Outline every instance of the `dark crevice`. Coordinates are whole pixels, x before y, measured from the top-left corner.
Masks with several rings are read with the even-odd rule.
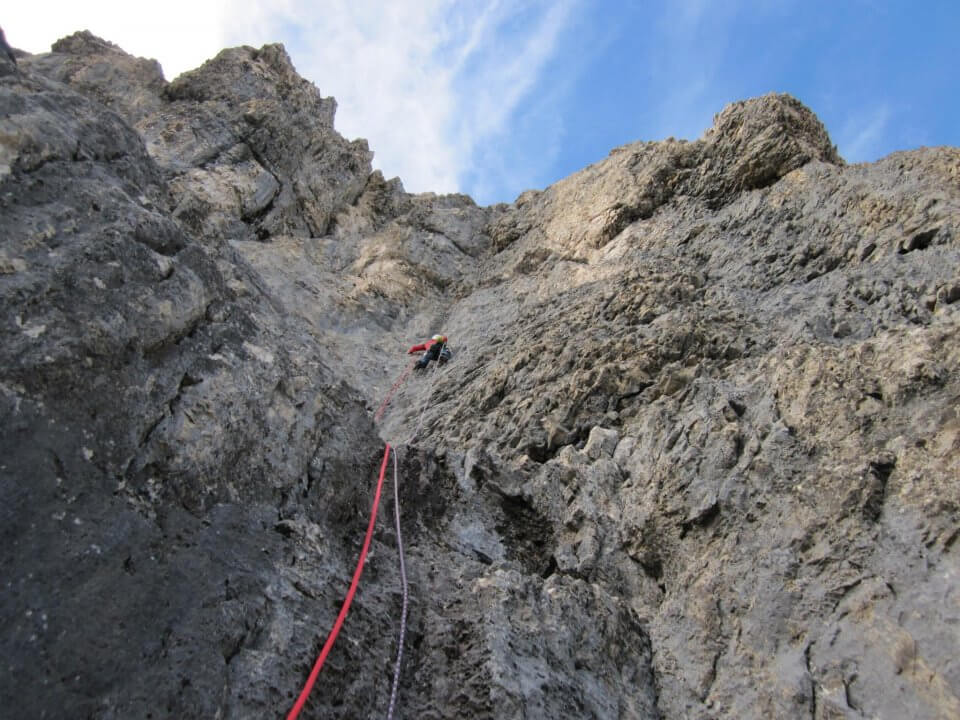
[[[547,566],[541,574],[542,579],[547,579],[558,571],[558,564],[554,555],[550,555]]]
[[[705,702],[712,691],[713,686],[716,682],[719,662],[722,653],[719,649],[713,656],[711,665],[711,669],[708,678],[706,687],[703,693],[699,698],[701,702]]]
[[[663,566],[659,557],[655,555],[647,555],[640,562],[640,564],[646,574],[657,581],[661,580],[663,576]]]
[[[898,250],[898,254],[905,254],[917,250],[923,250],[928,248],[931,244],[934,237],[935,237],[941,228],[937,227],[920,232],[915,234],[910,238],[901,244]]]
[[[178,392],[182,392],[185,388],[197,385],[203,382],[202,378],[197,378],[193,376],[186,372],[182,377],[178,387]]]
[[[143,347],[142,353],[145,358],[155,356],[160,354],[174,346],[178,346],[183,340],[195,338],[199,329],[207,322],[206,318],[210,315],[210,311],[213,303],[211,300],[205,307],[186,327],[174,332],[167,336],[148,346]]]
[[[65,467],[63,462],[59,455],[55,452],[51,452],[51,457],[57,477],[66,479],[67,475]]]
[[[526,454],[535,462],[542,464],[554,457],[562,446],[555,448],[551,448],[548,444],[542,443],[529,445],[526,449]]]
[[[700,512],[694,517],[683,522],[681,526],[681,531],[680,535],[681,539],[685,537],[687,533],[695,527],[709,528],[720,515],[720,507],[719,502],[715,501],[712,504]]]
[[[282,520],[275,524],[273,529],[283,536],[288,538],[293,536],[296,530],[295,526],[290,520]]]
[[[322,478],[326,467],[326,460],[322,460],[319,469],[311,462],[308,466],[306,476],[306,484],[303,493],[303,497],[308,497],[316,481]]]
[[[647,388],[651,387],[654,383],[652,381],[648,382],[639,383],[636,390],[632,390],[617,397],[615,403],[615,409],[618,410],[622,409],[622,404],[623,402],[634,398],[642,394]]]
[[[741,433],[737,433],[734,439],[734,456],[737,461],[742,456],[745,446],[745,439]],[[707,522],[710,522],[713,518],[707,518]],[[719,512],[719,507],[716,511]]]
[[[276,199],[280,194],[282,185],[278,185],[272,194],[268,202],[262,207],[256,210],[241,214],[241,220],[249,225],[255,225],[272,211],[274,207]],[[265,233],[270,234],[263,228],[257,228],[258,239],[264,239],[260,237],[261,233]],[[275,179],[277,177],[271,173]]]
[[[257,163],[272,176],[277,184],[277,187],[269,201],[264,207],[257,211],[247,214],[242,215],[241,219],[249,225],[255,225],[265,217],[273,210],[275,202],[282,192],[283,188],[283,182],[273,170],[266,159],[254,146],[247,138],[243,138],[243,142]],[[258,227],[255,232],[258,240],[263,241],[269,239],[270,233],[266,228]]]
[[[857,703],[855,702],[851,693],[851,686],[858,678],[858,674],[854,673],[852,675],[843,678],[843,682],[845,697],[845,701],[849,708],[855,711],[859,712],[860,709]]]
[[[870,463],[869,474],[870,478],[867,482],[866,495],[863,506],[863,514],[866,519],[872,522],[877,522],[881,516],[886,497],[886,492],[889,479],[896,465],[896,458],[892,455],[886,455]]]
[[[737,398],[729,398],[728,401],[729,406],[731,407],[738,418],[743,416],[746,410],[746,404],[741,400]]]
[[[811,720],[816,720],[818,703],[817,685],[812,668],[811,658],[812,642],[804,648],[804,660],[810,683],[810,714]]]
[[[294,580],[292,584],[295,589],[304,596],[314,600],[318,598],[317,594],[305,585],[300,579]]]
[[[167,413],[162,413],[151,423],[150,423],[142,434],[141,438],[138,443],[138,448],[143,448],[149,441],[153,433],[156,429],[167,416]]]
[[[493,560],[487,555],[479,550],[475,548],[472,551],[476,559],[483,564],[489,566],[493,564]]]
[[[224,649],[223,654],[226,665],[229,665],[232,661],[240,652],[247,638],[247,632],[240,635]]]
[[[836,598],[831,609],[831,613],[835,612],[843,600],[857,587],[862,584],[864,578],[861,577],[832,589],[829,594],[832,596],[836,596]]]
[[[957,541],[958,537],[960,537],[960,528],[953,531],[946,539],[944,542],[943,548],[944,552],[949,551]]]
[[[572,432],[567,433],[553,441],[549,438],[546,442],[530,443],[524,448],[524,452],[535,462],[542,464],[555,457],[566,445],[575,445],[586,440],[589,435],[590,427],[578,427]]]
[[[501,537],[509,559],[519,562],[529,574],[545,575],[548,571],[552,562],[556,562],[552,552],[553,542],[550,522],[539,513],[526,498],[515,496],[501,496],[500,501],[502,520],[495,525],[496,530]]]
[[[279,195],[279,188],[273,194],[271,198],[267,204],[261,208],[252,212],[242,214],[241,219],[248,224],[252,225],[255,224],[272,211],[276,199]],[[258,234],[263,229],[258,229]]]

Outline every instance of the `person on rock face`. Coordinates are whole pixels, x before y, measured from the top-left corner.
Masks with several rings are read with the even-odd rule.
[[[433,336],[431,339],[421,344],[415,345],[408,350],[408,354],[412,354],[420,351],[425,351],[423,356],[419,359],[415,365],[416,369],[425,369],[431,360],[439,361],[447,343],[447,336],[438,334]]]

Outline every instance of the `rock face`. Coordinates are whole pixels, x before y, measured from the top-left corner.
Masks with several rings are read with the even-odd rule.
[[[410,596],[410,621],[396,717],[795,718],[960,717],[960,562],[956,542],[960,534],[960,150],[941,147],[897,153],[871,165],[844,165],[818,118],[792,97],[771,95],[730,105],[697,142],[636,143],[540,192],[523,193],[512,205],[480,209],[466,196],[413,195],[372,169],[365,141],[345,141],[333,128],[335,103],[297,75],[282,47],[234,48],[168,84],[155,62],[138,59],[88,33],[77,33],[38,56],[0,57],[0,418],[0,650],[0,703],[12,717],[265,717],[288,711],[340,607],[358,552],[385,439],[397,444]],[[363,717],[387,712],[400,602],[391,501],[385,499],[361,589],[302,717]],[[406,347],[440,330],[450,336],[455,361],[401,385],[379,426],[373,413],[404,366]]]

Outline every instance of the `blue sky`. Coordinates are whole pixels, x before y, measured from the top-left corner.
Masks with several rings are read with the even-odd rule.
[[[544,185],[603,156],[611,147],[638,139],[696,138],[711,124],[713,115],[729,102],[773,91],[793,93],[818,114],[844,157],[850,162],[871,161],[895,150],[935,144],[960,144],[960,64],[957,50],[960,33],[960,2],[750,1],[704,2],[619,2],[583,4],[569,37],[560,41],[574,52],[558,52],[555,61],[544,70],[544,77],[577,77],[556,101],[537,104],[547,96],[546,87],[517,110],[516,128],[526,135],[525,155],[550,158],[530,185]],[[553,116],[563,119],[557,128]],[[522,165],[534,165],[529,156]]]
[[[143,14],[133,2],[35,0],[6,9],[2,19],[9,43],[32,52],[45,51],[54,40],[77,29],[87,28],[135,54],[159,59],[169,79],[231,45],[283,42],[300,72],[338,100],[337,128],[348,137],[366,137],[376,155],[374,163],[389,177],[399,175],[408,191],[467,192],[482,204],[513,200],[522,190],[543,187],[603,157],[614,147],[637,140],[698,137],[726,103],[772,91],[793,93],[817,113],[848,162],[872,161],[892,151],[927,145],[960,145],[960,85],[956,47],[960,31],[960,3],[943,0],[835,0],[689,0],[659,1],[415,0],[387,2],[380,0],[168,0],[163,13]]]

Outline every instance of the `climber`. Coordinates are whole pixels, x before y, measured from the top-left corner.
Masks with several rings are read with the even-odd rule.
[[[416,369],[425,369],[431,360],[436,360],[441,364],[452,357],[451,351],[446,347],[448,338],[444,335],[437,334],[424,343],[412,347],[408,350],[408,354],[412,354],[420,351],[425,351],[423,356],[419,359],[415,365]]]

